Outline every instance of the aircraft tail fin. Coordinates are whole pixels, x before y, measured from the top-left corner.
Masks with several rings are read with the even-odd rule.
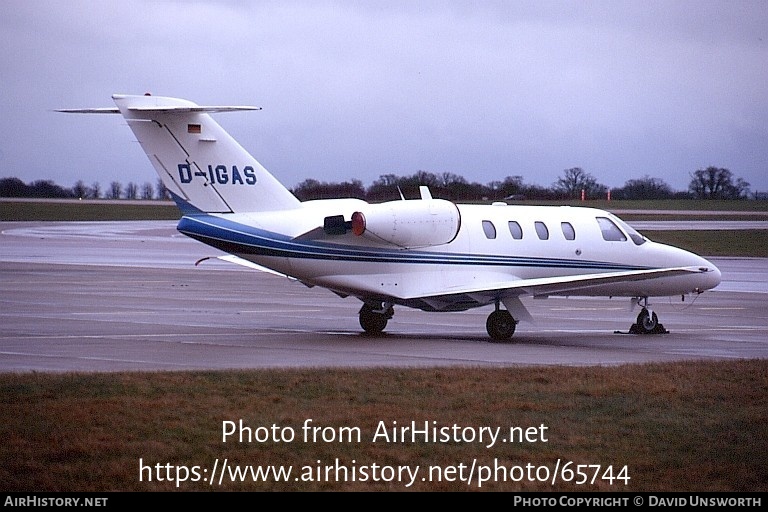
[[[255,107],[243,106],[201,106],[186,100],[156,96],[112,95],[118,108],[90,109],[67,109],[61,111],[85,113],[121,113],[134,133],[164,184],[184,213],[198,212],[217,213],[256,212],[293,209],[300,206],[299,200],[277,180],[208,114],[259,109]]]

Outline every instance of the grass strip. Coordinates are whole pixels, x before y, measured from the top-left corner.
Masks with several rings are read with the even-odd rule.
[[[647,231],[643,233],[654,241],[679,247],[701,255],[711,257],[715,256],[748,257],[768,257],[768,230],[688,230],[672,231],[661,230],[659,231]]]
[[[174,203],[162,202],[143,204],[135,204],[116,200],[98,202],[80,201],[65,201],[37,202],[15,201],[0,201],[0,220],[5,221],[111,221],[134,220],[177,220],[182,216]]]
[[[742,360],[717,362],[685,362],[586,368],[554,367],[422,369],[329,369],[91,374],[0,374],[0,487],[5,491],[160,491],[173,490],[324,491],[412,490],[637,491],[768,491],[768,360]],[[381,436],[373,443],[378,428],[396,426],[418,425],[501,428],[507,438],[511,427],[533,427],[537,433],[527,441],[499,442],[489,449],[486,442],[387,441]],[[243,479],[210,486],[203,479],[216,461],[230,464],[292,467],[288,481]],[[419,468],[418,479],[408,488],[403,481],[372,481],[372,464],[381,466]],[[235,436],[222,443],[224,421],[240,422],[269,439],[240,443]],[[513,467],[547,467],[548,481],[514,481]],[[477,469],[500,467],[486,483],[458,481],[462,463],[465,478],[473,462]],[[357,469],[355,482],[347,471],[345,481],[336,481],[339,471],[324,472],[336,462]],[[602,465],[593,483],[593,467],[588,468],[589,483],[578,485],[577,465]],[[616,477],[625,466],[629,481],[603,479],[608,465]],[[304,441],[302,427],[309,418],[318,438]],[[186,481],[176,485],[177,467],[188,471]],[[553,486],[551,478],[559,458],[561,471]],[[362,467],[368,467],[368,479],[362,482]],[[292,440],[279,439],[292,431]],[[140,471],[140,462],[153,469]],[[200,478],[193,482],[195,466]]]

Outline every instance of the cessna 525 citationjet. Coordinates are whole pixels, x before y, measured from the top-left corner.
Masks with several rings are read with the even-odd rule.
[[[684,250],[652,242],[609,212],[585,207],[506,205],[460,205],[432,197],[427,187],[421,187],[421,198],[372,204],[356,199],[300,201],[213,120],[209,114],[258,109],[245,106],[199,106],[187,100],[146,95],[113,95],[117,108],[66,109],[62,112],[122,114],[181,211],[178,231],[228,254],[221,259],[290,277],[306,285],[324,287],[343,297],[354,296],[362,302],[358,322],[367,333],[381,333],[398,305],[434,312],[451,312],[486,306],[493,307],[485,325],[492,340],[509,340],[520,320],[532,320],[520,296],[594,296],[627,297],[642,308],[629,332],[642,333],[666,332],[648,303],[650,297],[698,294],[719,284],[722,274],[710,261]]]

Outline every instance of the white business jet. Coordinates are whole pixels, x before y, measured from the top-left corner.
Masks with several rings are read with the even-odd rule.
[[[492,341],[510,340],[519,320],[532,320],[520,296],[626,296],[642,308],[630,333],[666,332],[648,303],[651,297],[699,294],[720,284],[721,272],[710,261],[684,250],[652,242],[612,214],[598,209],[566,206],[460,205],[432,197],[427,187],[420,187],[420,199],[398,200],[373,205],[358,199],[299,201],[213,120],[209,114],[258,109],[245,106],[199,106],[187,100],[147,95],[113,95],[117,108],[66,109],[62,112],[122,114],[181,211],[178,231],[228,254],[221,259],[290,277],[306,285],[325,287],[341,297],[354,296],[362,302],[358,321],[366,333],[381,333],[393,315],[395,304],[438,313],[488,306],[493,308],[485,325]]]

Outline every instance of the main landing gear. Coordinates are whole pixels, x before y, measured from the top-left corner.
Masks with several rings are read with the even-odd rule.
[[[496,309],[488,317],[486,323],[486,329],[493,342],[501,342],[509,340],[514,333],[518,322],[513,318],[509,311],[500,309],[498,300],[496,303]]]
[[[368,334],[376,335],[381,333],[386,327],[388,320],[392,318],[394,314],[394,310],[391,303],[385,303],[376,305],[372,305],[368,303],[364,303],[359,312],[359,322],[364,331]]]
[[[669,333],[659,321],[656,313],[649,309],[648,304],[648,297],[640,297],[637,301],[642,307],[635,324],[631,324],[629,332],[631,334],[665,334]]]
[[[359,311],[359,322],[366,334],[373,335],[377,335],[383,332],[387,325],[388,320],[392,318],[394,314],[393,304],[386,302],[384,303],[364,303]],[[493,342],[503,342],[509,340],[514,333],[518,322],[514,319],[509,311],[500,309],[498,301],[495,310],[488,317],[486,323],[486,329]]]

